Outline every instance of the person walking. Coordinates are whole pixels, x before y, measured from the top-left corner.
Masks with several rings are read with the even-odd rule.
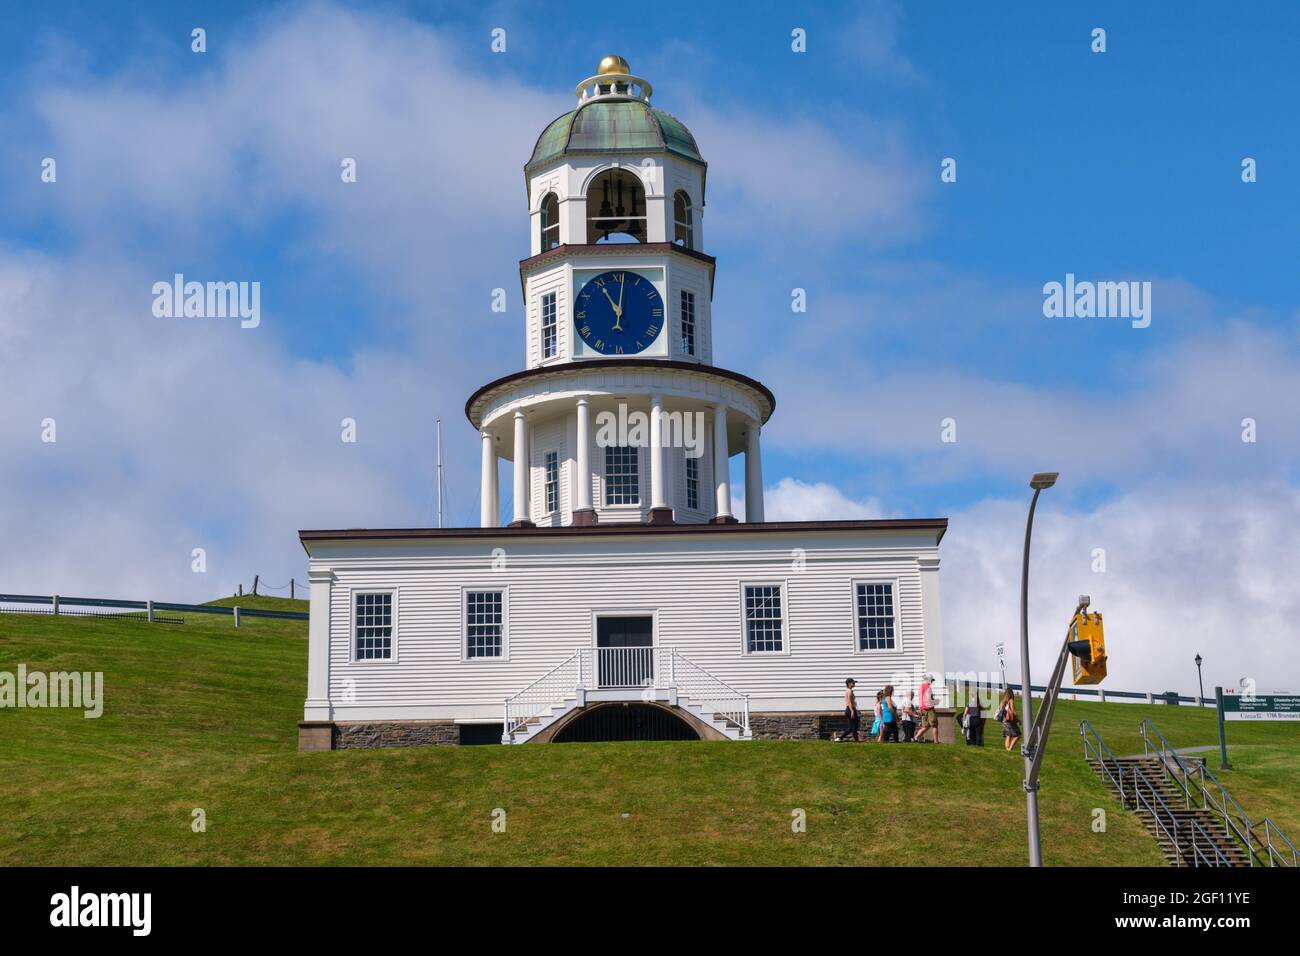
[[[996,716],[1001,721],[1004,740],[1004,748],[1009,752],[1013,750],[1021,738],[1021,729],[1013,693],[1009,687],[1003,691],[999,709]]]
[[[916,721],[915,692],[908,690],[908,699],[902,706],[901,722],[902,738],[903,742],[913,742],[916,729]]]
[[[870,739],[880,740],[881,731],[881,704],[883,696],[883,691],[877,691],[874,706],[874,718],[870,733]]]
[[[934,707],[933,690],[932,686],[933,676],[926,674],[920,686],[920,696],[919,707],[921,720],[918,735],[918,742],[924,742],[927,732],[931,733],[933,743],[939,743],[939,733],[937,715]]]
[[[856,701],[855,689],[856,681],[849,677],[846,681],[845,702],[845,715],[847,722],[847,730],[836,738],[836,742],[843,742],[851,738],[854,742],[859,742],[860,714]]]
[[[893,685],[888,685],[882,690],[881,709],[881,717],[880,742],[898,742],[899,738],[898,733],[899,722],[896,706],[892,696],[894,691]]]
[[[963,723],[966,729],[967,745],[984,747],[984,721],[978,686],[971,683],[968,688],[967,700],[963,713]]]

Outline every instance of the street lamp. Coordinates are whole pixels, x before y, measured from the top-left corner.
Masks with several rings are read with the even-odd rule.
[[[1028,513],[1023,554],[1020,614],[1021,618],[1020,641],[1023,705],[1022,728],[1033,726],[1032,699],[1028,639],[1027,603],[1030,545],[1034,513],[1040,492],[1054,485],[1059,475],[1056,471],[1033,474],[1029,486],[1035,490]],[[1025,782],[1027,810],[1029,866],[1042,867],[1036,781],[1031,783],[1032,758],[1022,745],[1022,750],[1025,754]]]
[[[1195,658],[1195,662],[1198,669],[1198,683],[1200,690],[1198,698],[1198,707],[1204,707],[1204,694],[1202,674],[1202,656],[1198,653]]]

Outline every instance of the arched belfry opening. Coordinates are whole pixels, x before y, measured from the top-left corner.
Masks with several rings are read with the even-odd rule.
[[[559,224],[559,204],[557,195],[553,192],[549,192],[542,200],[540,208],[540,243],[541,251],[546,251],[556,247],[560,244]]]
[[[645,242],[647,233],[645,192],[640,176],[623,169],[610,169],[598,175],[588,188],[586,205],[587,225],[587,244],[604,242]]]
[[[678,190],[674,196],[674,243],[689,249],[695,249],[693,209],[689,195],[683,190]]]
[[[607,704],[588,707],[562,728],[553,739],[554,743],[666,740],[699,740],[701,735],[684,720],[665,707],[649,703],[628,702]]]

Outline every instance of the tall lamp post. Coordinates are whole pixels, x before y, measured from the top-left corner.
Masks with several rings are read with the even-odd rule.
[[[1195,662],[1198,669],[1198,684],[1199,688],[1198,707],[1203,707],[1205,702],[1202,673],[1202,664],[1203,660],[1202,656],[1198,653],[1195,658]]]
[[[1059,472],[1042,472],[1032,476],[1029,487],[1035,489],[1028,514],[1025,536],[1022,569],[1020,616],[1021,620],[1020,639],[1021,668],[1023,704],[1022,728],[1033,725],[1032,698],[1028,638],[1027,602],[1030,546],[1034,513],[1040,492],[1055,485]],[[1032,756],[1025,751],[1025,785],[1027,806],[1029,865],[1033,867],[1042,867],[1037,794],[1037,782],[1031,784],[1032,768]]]

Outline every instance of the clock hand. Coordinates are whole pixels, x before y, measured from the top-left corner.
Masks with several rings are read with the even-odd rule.
[[[620,306],[614,302],[607,289],[602,286],[601,289],[609,301],[616,315],[616,321],[611,330],[622,331],[621,326],[621,316],[622,310]]]
[[[622,303],[625,286],[625,273],[620,280],[620,294],[618,307],[619,313],[619,317],[621,320]]]

